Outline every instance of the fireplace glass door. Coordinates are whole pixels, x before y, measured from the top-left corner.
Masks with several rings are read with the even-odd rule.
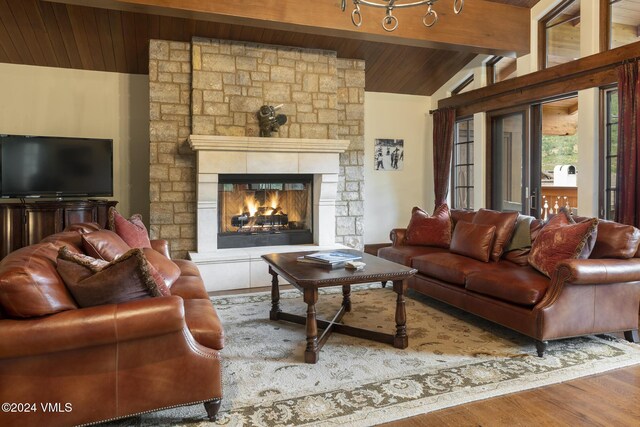
[[[219,221],[218,248],[232,248],[313,243],[312,175],[219,175]]]

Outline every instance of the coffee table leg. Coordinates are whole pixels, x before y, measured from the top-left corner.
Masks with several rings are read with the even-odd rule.
[[[393,281],[393,289],[397,294],[396,312],[395,316],[396,324],[396,334],[394,338],[394,347],[397,348],[403,349],[408,347],[408,337],[406,331],[406,318],[405,299],[405,295],[407,288],[407,281]]]
[[[269,272],[272,276],[272,288],[271,292],[272,300],[272,307],[270,313],[270,320],[279,320],[279,315],[281,311],[279,302],[280,298],[279,290],[278,275],[269,265]]]
[[[304,356],[305,360],[305,363],[309,363],[316,364],[319,358],[318,342],[317,338],[318,330],[317,326],[315,305],[318,298],[318,289],[304,289],[304,301],[308,306],[307,311],[306,326],[307,344]]]
[[[342,289],[343,293],[343,300],[342,304],[345,308],[346,313],[351,311],[351,301],[350,297],[351,293],[351,285],[343,285]]]

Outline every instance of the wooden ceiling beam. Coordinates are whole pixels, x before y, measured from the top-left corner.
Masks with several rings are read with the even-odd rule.
[[[521,76],[447,98],[441,99],[438,103],[438,108],[456,108],[456,114],[461,117],[479,112],[488,111],[522,105],[558,95],[612,83],[617,81],[617,68],[623,61],[640,59],[640,41],[618,48],[581,58],[577,60]]]
[[[398,29],[391,33],[384,31],[380,25],[385,12],[378,8],[362,7],[363,24],[359,29],[351,24],[350,9],[341,13],[339,0],[325,1],[273,0],[213,1],[191,0],[46,0],[53,2],[208,21],[360,40],[436,49],[443,49],[508,56],[529,54],[530,9],[482,0],[467,2],[462,13],[458,15],[453,14],[450,1],[436,4],[435,9],[439,15],[439,22],[431,28],[425,28],[422,23],[423,8],[396,9],[393,14],[398,17],[400,23]]]

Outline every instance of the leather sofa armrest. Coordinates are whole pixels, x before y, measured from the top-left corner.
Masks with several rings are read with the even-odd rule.
[[[405,244],[405,242],[406,228],[396,228],[391,230],[390,234],[390,238],[392,242],[392,246],[401,246]]]
[[[0,359],[38,355],[127,341],[141,338],[157,336],[181,330],[186,327],[183,299],[177,296],[151,298],[124,303],[99,306],[65,311],[50,316],[22,320],[6,319],[0,320]]]
[[[167,240],[161,239],[156,239],[154,240],[150,240],[152,249],[160,253],[169,259],[171,259],[171,257],[169,247],[169,243]]]
[[[557,273],[566,283],[577,284],[607,284],[640,281],[640,259],[636,258],[629,259],[580,259],[566,260],[559,263],[557,267]]]

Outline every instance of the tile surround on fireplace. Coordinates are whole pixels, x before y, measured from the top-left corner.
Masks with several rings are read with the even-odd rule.
[[[190,258],[197,264],[203,276],[208,291],[264,286],[271,284],[267,269],[260,257],[264,253],[302,250],[329,249],[343,246],[335,244],[336,216],[336,203],[339,168],[339,157],[349,146],[349,140],[243,137],[191,135],[188,142],[197,155],[197,216],[197,251],[189,253]],[[221,174],[227,175],[262,174],[308,174],[313,176],[313,245],[268,246],[247,248],[218,249],[219,181]]]

